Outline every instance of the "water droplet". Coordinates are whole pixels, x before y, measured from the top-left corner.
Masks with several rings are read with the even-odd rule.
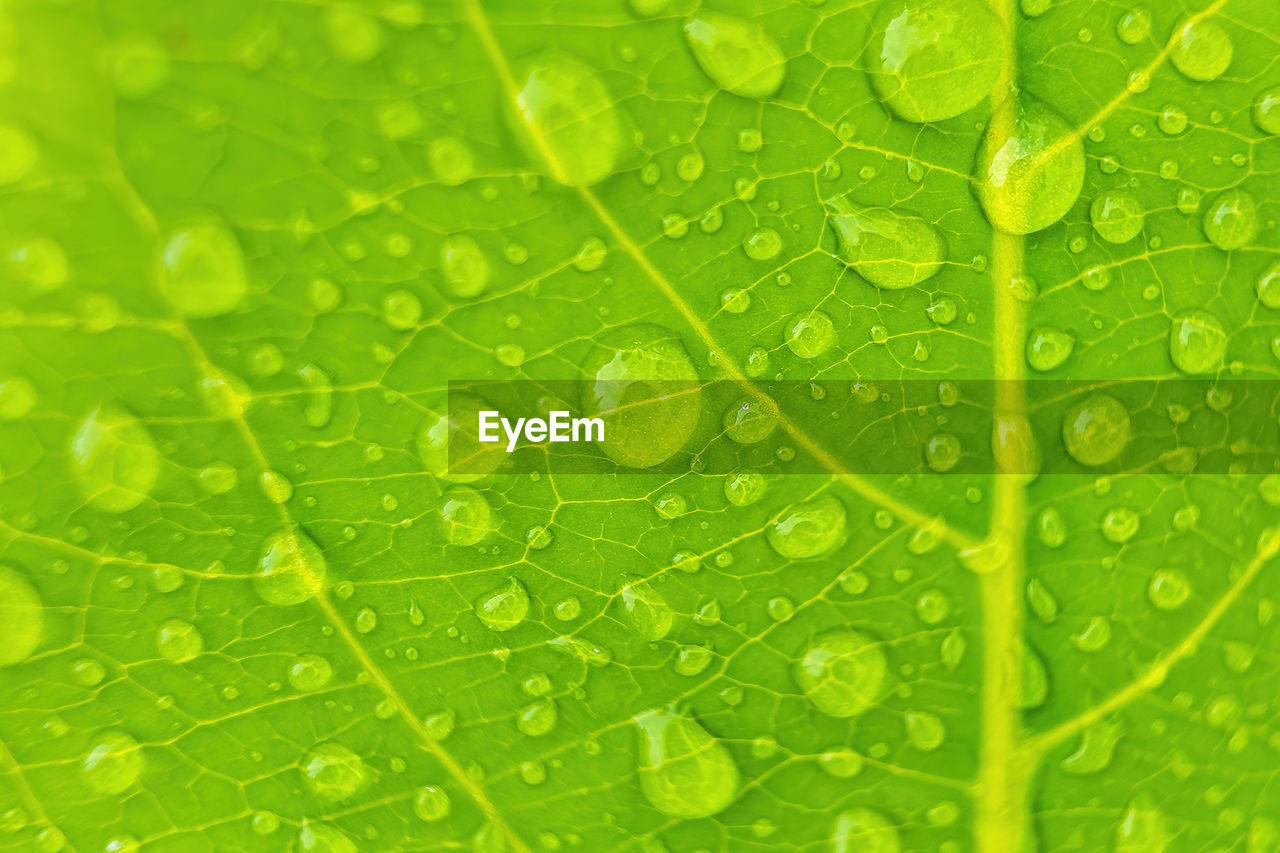
[[[988,218],[995,227],[1007,233],[1028,234],[1044,229],[1062,218],[1079,197],[1085,175],[1085,154],[1080,139],[1057,113],[1037,100],[1024,96],[1015,104],[1006,104],[999,108],[987,128],[976,161],[975,178],[978,197]],[[1007,124],[1013,125],[1006,137],[1000,129]]]
[[[782,242],[779,234],[771,228],[758,228],[747,234],[742,241],[743,250],[751,259],[759,261],[772,259],[779,253],[782,247]]]
[[[898,290],[920,283],[936,275],[941,269],[946,257],[945,245],[939,231],[923,219],[886,208],[874,207],[859,208],[843,196],[827,202],[829,221],[837,237],[838,257],[869,282],[883,290]]]
[[[1089,466],[1099,466],[1111,461],[1121,454],[1128,442],[1130,434],[1130,417],[1123,405],[1112,396],[1098,393],[1078,402],[1069,407],[1064,417],[1062,429],[1064,444],[1069,454],[1079,463]]]
[[[603,335],[582,365],[586,380],[582,403],[583,414],[588,417],[602,417],[605,421],[605,439],[597,444],[615,461],[630,467],[649,467],[667,460],[681,448],[693,433],[700,415],[699,394],[693,384],[698,377],[691,359],[678,335],[669,329],[652,325],[635,325]]]
[[[1108,190],[1097,196],[1090,206],[1090,216],[1094,229],[1101,238],[1113,244],[1119,244],[1127,242],[1140,234],[1143,228],[1145,213],[1140,202],[1133,194],[1123,190]]]
[[[349,837],[338,828],[303,818],[298,837],[298,849],[306,853],[358,853],[358,847]]]
[[[1075,340],[1072,335],[1050,327],[1040,327],[1033,330],[1029,336],[1026,347],[1026,356],[1028,363],[1033,369],[1042,372],[1051,370],[1064,362],[1072,352]]]
[[[1090,725],[1083,730],[1080,745],[1075,752],[1061,761],[1062,768],[1068,773],[1075,775],[1086,775],[1100,772],[1111,762],[1115,747],[1125,731],[1122,724],[1104,719]]]
[[[327,563],[323,553],[313,540],[299,528],[277,532],[266,540],[258,571],[253,578],[253,585],[259,596],[268,603],[283,606],[299,604],[310,599],[323,589],[327,576]]]
[[[491,511],[488,503],[483,494],[467,486],[452,487],[444,493],[439,510],[448,541],[453,545],[468,546],[477,544],[488,536],[491,530]]]
[[[251,820],[251,829],[256,835],[265,836],[273,834],[279,829],[280,823],[279,817],[275,813],[264,811],[256,811]]]
[[[367,62],[379,53],[383,44],[383,33],[377,20],[354,7],[336,6],[327,9],[324,16],[325,30],[329,45],[336,57],[345,62],[355,64]]]
[[[1267,269],[1260,278],[1256,286],[1257,295],[1261,303],[1270,309],[1280,309],[1280,262],[1277,262]]]
[[[311,792],[323,800],[338,801],[348,799],[371,781],[372,774],[360,756],[345,746],[331,741],[318,745],[304,756],[300,765],[304,781]]]
[[[1233,188],[1218,195],[1205,211],[1203,222],[1204,232],[1212,243],[1222,250],[1234,250],[1245,246],[1253,240],[1258,230],[1258,218],[1256,204],[1252,196],[1244,190]]]
[[[806,313],[794,315],[789,321],[785,331],[784,340],[789,349],[800,358],[811,359],[821,355],[834,345],[836,336],[833,321],[829,315],[819,310],[813,310]]]
[[[116,92],[123,98],[136,99],[147,97],[160,89],[168,78],[170,70],[170,58],[164,44],[150,34],[133,34],[114,41],[110,46],[109,58],[111,79]]]
[[[1136,8],[1127,11],[1118,21],[1116,27],[1116,32],[1119,39],[1126,44],[1135,45],[1148,37],[1151,26],[1151,15],[1146,9]]]
[[[1134,798],[1128,806],[1116,831],[1114,853],[1163,853],[1171,843],[1172,836],[1167,827],[1165,817],[1147,794],[1143,793]]]
[[[1168,611],[1177,609],[1183,605],[1191,594],[1191,584],[1187,577],[1180,571],[1173,569],[1162,569],[1155,572],[1150,581],[1148,588],[1148,598],[1157,609]]]
[[[1273,87],[1259,93],[1254,100],[1252,110],[1252,116],[1254,123],[1260,131],[1273,135],[1280,135],[1280,87]]]
[[[921,123],[948,119],[970,110],[990,94],[1002,70],[1006,53],[1003,34],[1006,30],[987,5],[976,0],[900,0],[882,5],[876,19],[875,30],[867,52],[867,73],[880,98],[899,116],[909,121]]]
[[[1233,45],[1226,31],[1214,21],[1202,19],[1182,23],[1177,31],[1170,55],[1170,59],[1177,70],[1193,81],[1211,81],[1222,75],[1231,63],[1233,55]]]
[[[289,668],[287,675],[289,683],[297,690],[303,692],[308,692],[320,689],[329,683],[333,673],[331,664],[327,659],[317,654],[305,653],[295,657]]]
[[[882,813],[866,808],[858,808],[842,813],[837,817],[832,836],[832,853],[901,853],[902,847],[898,828]]]
[[[913,747],[922,751],[932,751],[938,748],[945,740],[946,732],[945,727],[941,719],[934,714],[924,711],[908,711],[905,716],[905,726],[908,740]]]
[[[1093,652],[1098,651],[1105,647],[1109,641],[1112,633],[1110,621],[1105,616],[1095,616],[1090,618],[1080,632],[1071,636],[1071,642],[1080,650],[1086,652]]]
[[[942,621],[950,614],[950,601],[943,591],[936,589],[929,589],[920,594],[915,606],[916,613],[923,622],[932,625]]]
[[[418,789],[414,796],[413,805],[414,814],[420,819],[427,822],[437,822],[444,819],[450,814],[451,808],[450,798],[444,790],[436,786],[427,785]]]
[[[959,439],[954,435],[947,433],[939,433],[934,435],[926,442],[924,452],[926,463],[935,472],[944,473],[954,468],[959,462],[962,456],[962,449]]]
[[[1175,136],[1181,133],[1186,129],[1188,122],[1187,114],[1179,107],[1172,105],[1166,105],[1156,119],[1160,130],[1168,135]]]
[[[612,652],[607,648],[577,637],[561,636],[548,641],[548,645],[556,651],[575,657],[590,666],[598,668],[608,665],[612,660]]]
[[[519,580],[513,578],[483,593],[475,600],[473,609],[480,621],[493,630],[503,632],[510,630],[520,624],[527,614],[530,606],[530,600],[527,590]]]
[[[95,741],[83,763],[86,781],[93,790],[101,794],[112,795],[122,793],[136,782],[144,767],[144,756],[141,746],[131,735],[117,731],[101,734]]]
[[[1060,609],[1057,601],[1047,587],[1037,578],[1033,578],[1028,583],[1026,589],[1027,598],[1032,610],[1040,621],[1046,624],[1051,624],[1056,620]]]
[[[204,639],[195,626],[186,621],[174,618],[163,621],[157,629],[156,644],[161,657],[173,663],[184,663],[192,660],[204,651]]]
[[[613,172],[623,144],[623,131],[613,97],[595,70],[580,60],[565,53],[545,55],[533,65],[520,83],[510,123],[515,135],[531,158],[540,164],[553,179],[568,186],[592,186]]]
[[[722,418],[722,425],[727,436],[736,443],[746,445],[759,443],[768,437],[778,425],[778,413],[776,405],[771,398],[762,396],[743,398],[727,408]]]
[[[1214,315],[1201,310],[1180,313],[1172,322],[1169,335],[1169,350],[1174,365],[1184,373],[1197,374],[1215,372],[1221,365],[1226,346],[1226,334],[1221,323]]]
[[[669,707],[642,712],[633,718],[639,734],[638,769],[642,791],[653,806],[664,814],[683,819],[708,817],[722,811],[736,796],[741,775],[728,749],[694,720]]]
[[[248,291],[248,283],[242,251],[236,237],[226,225],[219,222],[204,222],[189,225],[172,232],[167,236],[162,250],[160,287],[165,296],[179,313],[187,317],[208,318],[226,314],[236,309]]]
[[[686,645],[679,648],[674,664],[674,668],[677,673],[684,676],[691,677],[699,675],[707,669],[714,656],[710,650],[702,646],[694,645]]]
[[[555,728],[558,718],[558,709],[552,700],[543,698],[527,706],[519,712],[516,718],[516,726],[521,733],[531,737],[539,737],[547,734]]]
[[[774,94],[782,86],[786,69],[785,56],[759,23],[704,9],[684,24],[685,36],[700,66],[716,85],[730,92],[749,98],[765,98]]]
[[[44,612],[39,594],[24,576],[12,569],[0,565],[0,625],[3,625],[5,641],[0,647],[0,667],[10,666],[24,661],[40,643],[44,632]]]
[[[793,676],[805,695],[820,711],[834,717],[846,718],[862,714],[879,701],[887,667],[886,657],[882,644],[865,634],[852,629],[837,629],[817,636],[793,667]]]
[[[463,233],[445,238],[440,247],[440,266],[445,286],[449,293],[458,298],[474,298],[483,292],[489,279],[490,269],[488,260],[475,240]]]
[[[723,489],[726,499],[735,506],[746,506],[756,503],[764,496],[766,489],[766,481],[763,475],[757,472],[742,470],[738,470],[725,477]]]
[[[825,494],[788,508],[766,531],[766,539],[776,552],[789,559],[803,559],[824,554],[839,546],[845,541],[847,512],[842,502],[832,495]]]
[[[89,413],[80,424],[71,442],[72,467],[85,498],[96,508],[111,513],[125,512],[139,505],[149,494],[159,476],[160,456],[152,437],[138,418],[121,407],[109,402]]]

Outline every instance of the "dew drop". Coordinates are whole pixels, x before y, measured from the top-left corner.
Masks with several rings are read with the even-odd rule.
[[[781,51],[759,23],[714,11],[702,9],[684,25],[685,36],[699,64],[710,79],[721,88],[744,97],[760,99],[773,95],[782,85],[786,70],[786,60]]]
[[[1028,364],[1034,369],[1041,372],[1049,371],[1062,364],[1071,354],[1075,341],[1073,336],[1065,332],[1048,327],[1040,327],[1033,330],[1028,338],[1026,346],[1026,356]]]
[[[768,260],[777,256],[782,247],[781,237],[776,231],[770,228],[758,228],[747,234],[742,241],[743,250],[749,258],[759,261]]]
[[[780,517],[767,528],[766,539],[776,552],[789,559],[803,559],[822,555],[841,545],[845,541],[847,514],[844,505],[834,496],[825,494],[788,508]]]
[[[1210,241],[1219,248],[1228,251],[1244,247],[1254,239],[1259,226],[1256,203],[1252,196],[1242,189],[1232,188],[1218,195],[1205,211],[1203,222],[1204,232]]]
[[[480,621],[492,630],[503,632],[510,630],[521,623],[529,612],[530,600],[527,590],[519,580],[512,578],[503,583],[483,593],[476,598],[473,608]]]
[[[161,657],[173,663],[184,663],[194,659],[204,651],[204,640],[196,627],[187,621],[175,618],[163,621],[157,629],[156,644]]]
[[[613,97],[595,70],[576,58],[564,53],[552,53],[538,60],[520,82],[510,123],[515,135],[530,157],[541,165],[554,180],[569,186],[592,186],[613,172],[623,144],[623,131]]]
[[[1064,444],[1069,454],[1079,463],[1089,466],[1103,465],[1119,456],[1127,444],[1130,436],[1130,420],[1128,412],[1121,403],[1112,396],[1098,393],[1076,403],[1069,407],[1064,417],[1062,429]]]
[[[1057,113],[1040,101],[1024,96],[1015,104],[1002,106],[987,127],[976,161],[975,176],[977,194],[988,219],[999,230],[1014,234],[1029,234],[1044,229],[1060,220],[1080,196],[1085,173],[1085,154],[1080,139]],[[1011,123],[1013,131],[1006,137],[1001,131],[1002,126]]]
[[[1185,374],[1200,374],[1214,372],[1221,366],[1225,351],[1227,339],[1222,323],[1213,315],[1201,309],[1180,313],[1172,322],[1169,335],[1169,351],[1174,365]]]
[[[209,318],[226,314],[236,309],[248,291],[248,282],[242,250],[235,236],[227,226],[219,222],[204,222],[186,226],[170,233],[162,247],[160,289],[178,312],[186,317]]]
[[[521,733],[531,737],[539,737],[547,734],[554,730],[558,720],[558,709],[552,700],[543,698],[527,706],[518,713],[516,719],[516,726]]]
[[[669,633],[673,624],[674,614],[661,594],[651,583],[640,578],[632,576],[625,579],[620,591],[620,599],[628,620],[640,637],[649,642],[660,640]]]
[[[1100,772],[1110,764],[1116,745],[1124,733],[1123,724],[1104,719],[1087,726],[1082,732],[1080,746],[1070,755],[1061,761],[1061,766],[1067,773],[1075,775],[1087,775]]]
[[[656,809],[670,816],[683,819],[708,817],[721,811],[735,799],[740,779],[740,773],[728,749],[693,719],[669,707],[641,712],[633,719],[639,733],[638,770],[642,790],[648,800]]]
[[[447,817],[451,810],[451,803],[448,794],[440,787],[428,785],[418,789],[414,796],[413,805],[414,814],[420,819],[427,822],[437,822]]]
[[[299,604],[309,600],[323,589],[327,576],[327,563],[323,553],[313,540],[299,528],[275,533],[267,539],[253,582],[256,592],[267,603],[283,606]]]
[[[874,23],[874,34],[867,51],[867,72],[878,95],[892,111],[905,120],[920,123],[938,121],[966,113],[990,94],[1004,66],[1006,53],[1003,36],[1004,27],[986,4],[975,0],[899,0],[882,5]]]
[[[764,496],[766,489],[766,481],[763,475],[757,472],[742,470],[738,470],[726,476],[724,482],[723,489],[726,499],[735,506],[748,506],[757,502]]]
[[[136,782],[144,767],[144,757],[141,746],[131,735],[117,731],[101,734],[95,741],[83,763],[86,781],[93,790],[101,794],[112,795],[122,793]]]
[[[1182,572],[1172,569],[1163,569],[1155,572],[1148,585],[1148,597],[1153,606],[1160,610],[1169,611],[1179,608],[1186,602],[1192,592],[1190,582]]]
[[[1280,87],[1273,87],[1259,93],[1254,100],[1252,108],[1252,115],[1253,121],[1257,128],[1265,133],[1273,135],[1280,135]]]
[[[836,337],[833,321],[829,315],[819,310],[813,310],[806,313],[796,314],[789,320],[785,330],[784,340],[789,349],[800,358],[811,359],[823,354],[834,345]]]
[[[1147,38],[1150,32],[1151,24],[1151,15],[1146,9],[1136,8],[1125,12],[1118,21],[1116,27],[1117,37],[1126,44],[1135,45]]]
[[[840,813],[836,820],[832,837],[832,853],[901,853],[902,847],[898,828],[883,813],[862,807]]]
[[[320,655],[312,653],[304,653],[294,658],[287,672],[288,681],[293,688],[301,692],[309,692],[317,690],[327,685],[333,676],[332,666],[328,660]]]
[[[82,493],[91,505],[106,512],[121,513],[138,506],[149,494],[159,476],[160,456],[152,437],[139,419],[118,405],[107,403],[89,413],[81,422],[71,442],[71,463]]]
[[[899,290],[918,284],[936,275],[941,269],[946,257],[946,248],[939,231],[919,217],[880,207],[858,207],[843,196],[827,202],[828,220],[837,238],[837,256],[867,281],[884,290]]]
[[[1164,853],[1172,841],[1172,836],[1168,829],[1166,818],[1146,793],[1137,795],[1129,804],[1115,833],[1114,853]]]
[[[806,697],[822,712],[834,717],[847,718],[862,714],[879,701],[887,667],[886,657],[882,644],[862,632],[851,629],[837,629],[817,636],[792,669],[793,676]]]
[[[1233,47],[1230,37],[1218,24],[1210,20],[1201,19],[1180,24],[1169,58],[1177,70],[1190,79],[1197,81],[1211,81],[1222,75],[1227,69],[1233,59]]]
[[[905,724],[908,741],[915,748],[926,752],[935,750],[945,741],[946,731],[942,720],[936,715],[926,711],[910,711],[905,714]]]
[[[303,780],[310,792],[322,799],[332,801],[341,801],[351,797],[371,781],[372,775],[361,757],[345,746],[331,741],[318,745],[305,755],[300,764]]]
[[[489,279],[490,269],[488,260],[475,240],[463,233],[446,238],[442,243],[440,249],[440,266],[445,286],[450,295],[460,298],[474,298],[483,292]]]
[[[359,64],[371,60],[381,51],[383,43],[383,32],[377,20],[353,7],[335,6],[327,9],[324,16],[325,30],[329,45],[337,58],[351,64]]]
[[[439,510],[448,541],[453,545],[468,546],[477,544],[486,538],[491,530],[491,511],[488,503],[483,494],[467,486],[457,486],[450,489],[444,493]]]
[[[1095,231],[1102,239],[1114,244],[1125,243],[1139,235],[1143,228],[1145,213],[1140,202],[1133,194],[1123,190],[1108,190],[1096,197],[1090,207],[1090,217]]]

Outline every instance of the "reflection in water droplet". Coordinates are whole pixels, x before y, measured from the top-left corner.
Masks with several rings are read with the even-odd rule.
[[[1219,368],[1224,357],[1227,340],[1225,331],[1221,323],[1214,315],[1202,310],[1195,310],[1180,314],[1173,320],[1169,335],[1170,355],[1175,366],[1184,373],[1193,374],[1211,373]]]
[[[886,657],[882,644],[862,632],[851,629],[839,629],[818,635],[793,667],[793,676],[805,695],[820,711],[834,717],[846,718],[862,714],[879,701],[887,667]]]
[[[1169,57],[1176,69],[1194,81],[1211,81],[1222,75],[1227,69],[1233,59],[1233,45],[1226,31],[1213,20],[1190,21],[1180,25]]]
[[[414,797],[413,808],[415,815],[420,819],[427,822],[438,822],[448,816],[451,810],[451,803],[447,792],[436,786],[427,785],[418,789]]]
[[[119,794],[133,785],[141,774],[144,764],[144,757],[141,746],[132,736],[122,732],[115,731],[105,733],[97,738],[83,762],[85,778],[91,788],[101,794]]]
[[[1125,243],[1139,235],[1143,228],[1145,213],[1137,197],[1125,190],[1107,190],[1096,197],[1090,207],[1090,217],[1094,229],[1101,238],[1113,244]]]
[[[1062,760],[1061,765],[1066,772],[1075,775],[1086,775],[1103,771],[1111,761],[1114,754],[1115,747],[1125,730],[1121,723],[1103,719],[1086,727],[1082,733],[1080,745],[1075,752]]]
[[[686,23],[684,29],[687,40],[699,64],[715,84],[730,92],[750,98],[764,98],[772,95],[781,87],[786,71],[786,60],[776,44],[759,23],[704,9]]]
[[[906,120],[921,123],[948,119],[970,110],[991,93],[1005,61],[1004,27],[987,4],[976,0],[899,0],[882,5],[876,18],[874,34],[867,49],[867,72],[880,98],[898,115]]]
[[[491,530],[491,511],[488,503],[483,494],[467,486],[458,486],[448,490],[443,496],[439,511],[448,541],[455,545],[468,546],[477,544],[486,538]]]
[[[474,602],[474,610],[480,621],[495,631],[504,632],[516,627],[527,615],[530,605],[530,600],[527,590],[519,580],[512,578],[504,583],[481,594]]]
[[[158,628],[156,638],[157,648],[162,658],[174,663],[184,663],[193,659],[203,652],[204,644],[203,638],[195,626],[188,622],[176,618],[163,621]]]
[[[308,600],[323,589],[327,576],[327,562],[322,551],[306,533],[299,529],[279,531],[267,539],[259,564],[259,569],[253,578],[253,585],[259,596],[268,603],[283,606],[299,604]]]
[[[1064,444],[1069,454],[1079,463],[1089,466],[1099,466],[1111,461],[1121,454],[1128,442],[1130,433],[1130,417],[1123,405],[1112,396],[1098,393],[1078,402],[1069,407],[1064,417],[1062,429]]]
[[[727,807],[737,795],[740,773],[728,749],[695,721],[671,708],[645,711],[633,718],[639,734],[638,765],[641,788],[649,802],[660,811],[670,816],[685,819],[712,816]]]
[[[1169,847],[1172,837],[1168,829],[1166,819],[1147,794],[1143,793],[1132,799],[1116,831],[1114,853],[1163,853]]]
[[[509,123],[515,135],[531,158],[540,164],[553,179],[568,186],[592,186],[613,172],[622,147],[623,134],[614,99],[596,72],[581,60],[563,53],[553,53],[538,59],[520,81]]]
[[[825,494],[791,507],[776,521],[767,528],[766,540],[779,554],[790,559],[803,559],[827,553],[845,541],[847,512],[844,505],[832,495]]]
[[[801,358],[812,359],[824,353],[834,345],[836,337],[833,321],[829,315],[821,311],[813,310],[806,313],[794,315],[788,322],[784,335],[784,342],[793,353]]]
[[[649,582],[637,577],[624,578],[625,582],[620,591],[620,597],[623,608],[632,626],[643,640],[651,642],[661,639],[668,634],[673,624],[674,614],[659,591]]]
[[[1256,202],[1248,192],[1234,187],[1218,195],[1205,211],[1203,222],[1204,233],[1214,245],[1223,250],[1233,250],[1246,246],[1254,239],[1259,226]]]
[[[287,674],[290,685],[295,689],[303,692],[307,692],[323,688],[332,678],[332,666],[327,659],[317,654],[305,653],[296,657],[291,664]]]
[[[899,290],[920,283],[938,274],[946,257],[946,249],[940,232],[923,219],[888,208],[857,206],[846,197],[840,197],[827,202],[828,220],[837,237],[838,257],[853,268],[862,278],[882,289]]]
[[[205,222],[181,228],[169,234],[162,249],[160,289],[179,313],[187,317],[205,318],[223,315],[235,309],[249,290],[242,251],[236,237],[227,226],[219,222]]]
[[[318,745],[304,756],[300,764],[304,781],[311,792],[322,799],[335,801],[347,799],[356,793],[372,779],[372,773],[365,765],[362,758],[347,747],[337,743],[327,742]]]
[[[922,751],[934,751],[945,741],[946,731],[942,720],[936,715],[926,711],[908,711],[905,716],[905,724],[908,741],[916,748]]]
[[[1064,362],[1070,356],[1076,339],[1068,333],[1049,327],[1037,327],[1029,335],[1026,347],[1027,363],[1034,369],[1041,372],[1051,370]]]
[[[1006,104],[998,108],[986,130],[979,150],[974,173],[977,194],[989,221],[1001,231],[1014,234],[1029,234],[1046,228],[1062,218],[1079,197],[1085,175],[1085,154],[1080,138],[1061,117],[1046,105],[1024,95],[1016,104]],[[1010,127],[1007,137],[1003,129]]]
[[[115,404],[105,404],[87,415],[78,427],[71,444],[72,467],[85,498],[95,507],[107,512],[120,513],[136,507],[147,497],[159,476],[160,455],[150,434],[138,418]]]
[[[882,813],[865,808],[857,808],[842,813],[837,817],[832,838],[833,853],[901,853],[902,847],[898,828]]]
[[[1191,594],[1191,584],[1186,575],[1176,569],[1162,569],[1154,572],[1148,587],[1148,598],[1157,609],[1168,611],[1177,609],[1185,603]]]

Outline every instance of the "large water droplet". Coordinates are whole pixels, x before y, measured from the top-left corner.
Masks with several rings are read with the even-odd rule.
[[[1006,54],[1003,26],[986,3],[975,0],[899,0],[881,5],[867,54],[867,72],[879,96],[893,111],[906,120],[921,123],[951,118],[970,110],[991,93],[1003,67]]]
[[[718,813],[730,804],[737,794],[740,773],[728,749],[694,720],[669,707],[642,712],[633,719],[639,732],[638,769],[642,791],[651,804],[664,814],[683,819],[707,817]]]
[[[558,709],[552,700],[543,698],[527,706],[518,713],[516,720],[517,729],[522,733],[531,737],[538,737],[550,733],[555,727],[558,720]]]
[[[1193,374],[1210,373],[1216,371],[1221,365],[1227,342],[1225,331],[1221,322],[1213,315],[1201,309],[1180,313],[1172,322],[1169,335],[1169,350],[1174,365],[1184,373]]]
[[[160,656],[173,663],[186,663],[202,653],[204,648],[204,640],[196,627],[185,620],[173,618],[163,621],[157,628],[156,643]]]
[[[439,511],[448,541],[452,544],[466,546],[478,544],[488,536],[492,529],[491,510],[483,494],[467,486],[457,486],[444,493]]]
[[[294,689],[304,692],[314,691],[323,687],[331,680],[333,672],[331,663],[323,656],[312,653],[305,653],[295,657],[288,670],[287,675],[290,684]]]
[[[842,502],[832,495],[825,494],[791,507],[776,521],[769,526],[766,532],[767,542],[781,555],[790,559],[803,559],[827,553],[842,544],[845,538],[847,512]]]
[[[1153,802],[1149,796],[1141,793],[1131,801],[1116,831],[1114,853],[1164,853],[1171,841],[1172,836],[1168,829],[1166,818]]]
[[[1143,228],[1145,213],[1139,200],[1132,193],[1122,190],[1108,190],[1097,196],[1090,206],[1090,216],[1094,229],[1101,238],[1113,244],[1125,243],[1139,235]]]
[[[1265,133],[1273,135],[1280,135],[1280,87],[1272,87],[1259,93],[1253,102],[1252,117],[1257,128]]]
[[[323,589],[327,575],[327,562],[322,551],[306,533],[299,529],[278,531],[267,539],[259,564],[258,572],[253,576],[253,585],[259,596],[268,603],[283,606],[299,604],[310,599]]]
[[[1154,607],[1158,609],[1167,611],[1174,610],[1182,606],[1191,595],[1191,584],[1186,575],[1175,569],[1160,569],[1153,574],[1148,587],[1148,597]]]
[[[837,237],[838,257],[869,282],[884,290],[898,290],[923,282],[939,273],[946,256],[945,245],[938,230],[919,217],[880,207],[859,207],[843,196],[827,202],[830,223]]]
[[[1085,175],[1085,156],[1081,139],[1058,114],[1038,100],[1023,95],[1016,105],[1007,103],[999,108],[988,126],[978,153],[974,175],[977,194],[987,217],[995,227],[1007,233],[1028,234],[1044,229],[1062,218],[1079,197]]]
[[[781,86],[786,72],[786,60],[779,48],[759,23],[704,9],[686,23],[684,29],[686,38],[705,73],[722,89],[750,98],[763,98],[773,95]]]
[[[812,310],[807,312],[794,315],[788,322],[784,334],[784,340],[789,349],[800,358],[811,359],[823,354],[835,344],[836,336],[833,320],[824,311]]]
[[[946,735],[946,729],[941,719],[935,714],[925,711],[910,711],[906,713],[904,722],[909,743],[914,747],[922,751],[932,751],[936,749],[944,742]]]
[[[169,234],[164,244],[161,256],[162,273],[159,287],[177,311],[184,316],[199,318],[213,317],[229,313],[238,306],[249,289],[242,251],[235,236],[228,227],[219,222],[204,222],[183,227]]]
[[[413,809],[416,816],[420,819],[427,822],[437,822],[448,816],[451,810],[450,796],[442,789],[436,786],[427,785],[418,789],[413,802]]]
[[[1064,362],[1070,355],[1073,349],[1075,340],[1073,336],[1065,332],[1049,327],[1040,327],[1033,330],[1027,339],[1026,354],[1028,363],[1033,369],[1042,372],[1051,370]]]
[[[1184,23],[1179,26],[1170,55],[1173,65],[1185,76],[1196,81],[1211,81],[1222,75],[1230,65],[1233,55],[1233,45],[1226,31],[1214,21],[1201,19]]]
[[[137,506],[147,497],[159,475],[160,455],[152,437],[138,418],[121,407],[113,404],[105,404],[87,415],[78,428],[71,442],[72,468],[84,496],[95,508],[114,513],[124,512]]]
[[[1112,396],[1098,393],[1078,402],[1069,407],[1064,417],[1062,429],[1064,444],[1069,454],[1079,463],[1090,466],[1102,465],[1115,459],[1124,449],[1128,442],[1130,433],[1130,417],[1124,406]]]
[[[355,794],[371,780],[372,775],[360,756],[345,746],[331,741],[317,745],[303,757],[300,766],[307,788],[314,794],[322,799],[335,801],[344,800]]]
[[[44,630],[44,612],[39,594],[26,578],[9,568],[0,565],[0,624],[3,628],[5,641],[0,647],[0,667],[8,666],[22,662],[34,651],[42,639]]]
[[[832,838],[833,853],[900,853],[902,847],[898,828],[882,813],[865,808],[857,808],[842,813],[837,817]]]
[[[130,734],[114,731],[105,733],[96,739],[83,763],[86,781],[93,790],[101,794],[119,794],[133,785],[142,771],[144,764],[144,757],[141,746]]]
[[[519,580],[512,578],[503,583],[483,593],[475,600],[473,608],[480,621],[495,631],[504,632],[516,627],[527,615],[531,603],[527,590]]]
[[[604,440],[598,444],[615,461],[630,467],[650,467],[667,460],[685,444],[694,431],[700,414],[699,393],[696,388],[697,373],[689,355],[678,335],[669,329],[652,325],[636,325],[603,335],[582,366],[587,380],[583,385],[582,400],[583,414],[588,417],[602,417],[605,422]]]
[[[1204,232],[1212,243],[1223,250],[1234,250],[1245,246],[1253,240],[1258,230],[1258,219],[1256,202],[1248,192],[1234,187],[1218,195],[1205,211],[1203,222]]]
[[[818,636],[793,667],[793,676],[805,695],[820,711],[834,717],[852,717],[863,713],[878,702],[887,669],[886,657],[882,644],[862,632],[851,629],[837,629]]]
[[[1090,725],[1082,732],[1080,745],[1075,752],[1062,760],[1061,765],[1066,772],[1075,775],[1085,775],[1100,772],[1111,762],[1115,747],[1125,730],[1121,723],[1103,719]]]
[[[579,59],[557,52],[539,59],[519,83],[511,125],[515,135],[532,159],[538,162],[554,180],[570,186],[589,186],[600,182],[614,170],[624,140],[614,99],[595,71]]]
[[[620,593],[622,605],[632,626],[644,640],[652,642],[663,638],[668,634],[673,624],[674,614],[659,591],[650,583],[638,577],[626,578]]]

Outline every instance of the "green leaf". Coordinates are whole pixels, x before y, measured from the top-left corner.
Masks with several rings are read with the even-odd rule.
[[[1277,431],[1272,386],[1280,353],[1280,78],[1275,1],[925,0],[383,0],[345,5],[195,0],[15,0],[0,7],[0,767],[0,850],[901,851],[1277,850],[1280,801],[1276,788]],[[593,380],[590,414],[642,401],[643,419],[612,423],[594,475],[547,464],[519,471],[500,449],[453,466],[487,400],[448,383]],[[667,381],[690,393],[655,403],[642,396]]]

